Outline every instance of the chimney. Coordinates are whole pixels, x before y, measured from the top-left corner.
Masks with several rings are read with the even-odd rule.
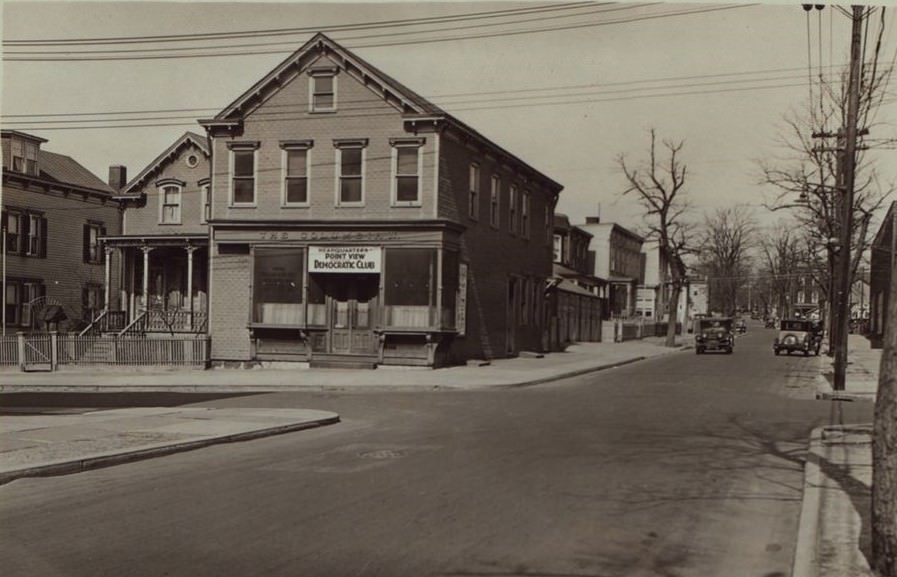
[[[113,165],[109,167],[109,175],[108,182],[109,186],[119,192],[127,183],[127,167],[120,165]]]

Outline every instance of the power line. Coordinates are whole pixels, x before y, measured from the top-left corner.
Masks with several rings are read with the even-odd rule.
[[[478,39],[488,39],[546,32],[564,31],[603,26],[623,24],[663,18],[692,15],[751,7],[756,4],[745,4],[681,10],[605,21],[579,22],[572,24],[505,31],[408,40],[398,40],[367,44],[351,42],[365,37],[347,38],[340,41],[353,48],[369,48],[390,47]],[[217,47],[232,52],[197,52],[190,54],[158,54],[159,50],[154,50],[155,54],[135,55],[82,56],[77,53],[49,57],[22,55],[7,51],[3,56],[3,60],[8,62],[95,61],[170,59],[279,54],[290,52],[289,50],[236,50],[233,46]],[[407,35],[410,33],[396,33],[384,35],[390,37]],[[412,32],[409,34],[424,34],[432,32]],[[472,26],[466,26],[457,29],[469,30]],[[506,25],[509,23],[500,23],[497,25]],[[214,48],[204,48],[209,51]]]
[[[533,13],[545,11],[560,11],[574,8],[600,6],[611,3],[576,2],[564,4],[553,4],[530,7],[432,17],[381,21],[325,26],[251,30],[228,32],[197,33],[173,35],[89,38],[5,40],[1,43],[5,46],[41,46],[88,45],[175,42],[292,35],[309,33],[372,29],[388,27],[398,27],[458,20],[487,18],[525,13]],[[641,4],[633,6],[647,6],[652,4]]]

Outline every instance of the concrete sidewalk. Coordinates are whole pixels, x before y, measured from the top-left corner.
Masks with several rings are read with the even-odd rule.
[[[572,346],[565,352],[498,360],[484,366],[463,366],[437,370],[425,369],[380,368],[375,370],[308,369],[291,365],[279,368],[120,372],[109,371],[37,373],[0,372],[0,392],[219,392],[228,393],[318,389],[337,390],[411,389],[416,390],[528,386],[611,368],[683,350],[690,338],[679,337],[680,346],[667,349],[659,338],[623,343],[585,343]],[[339,415],[320,411],[284,409],[221,409],[190,407],[157,407],[96,411],[77,414],[14,415],[0,419],[0,484],[20,477],[63,474],[198,448],[212,444],[275,434],[339,422]]]
[[[811,436],[805,468],[804,491],[797,546],[792,577],[874,577],[867,559],[872,472],[871,459],[871,424],[835,425],[815,429]],[[833,391],[833,358],[819,356],[819,375],[817,379],[817,398],[837,403],[845,402],[874,401],[877,390],[882,350],[872,350],[867,339],[859,335],[850,335],[848,343],[848,359],[844,391]]]

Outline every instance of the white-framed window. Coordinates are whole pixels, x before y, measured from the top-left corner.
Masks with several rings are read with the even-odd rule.
[[[362,206],[364,202],[366,148],[368,139],[354,139],[333,141],[336,149],[336,165],[338,169],[336,173],[336,197],[338,206]]]
[[[3,212],[4,221],[4,226],[6,233],[6,253],[17,254],[22,253],[24,242],[22,231],[22,224],[23,214],[16,211],[11,210]]]
[[[13,326],[19,325],[21,321],[21,284],[12,280],[8,280],[6,284],[6,292],[4,305],[6,309],[6,324]]]
[[[44,288],[41,282],[36,282],[26,281],[22,283],[22,304],[21,302],[22,315],[21,322],[22,326],[33,326],[34,319],[32,313],[32,302],[41,296],[44,292]]]
[[[200,181],[200,224],[206,224],[211,217],[211,209],[210,186],[206,178],[202,181]]]
[[[480,189],[480,166],[476,163],[471,163],[469,167],[469,184],[468,207],[468,213],[470,217],[476,221],[479,217]]]
[[[394,205],[407,206],[418,206],[421,202],[421,193],[420,189],[422,166],[421,148],[424,143],[424,139],[420,138],[412,139],[391,139],[392,151],[392,201]]]
[[[159,184],[159,201],[160,205],[159,220],[159,224],[181,224],[181,211],[182,185],[178,183],[170,182]]]
[[[33,175],[37,175],[37,160],[38,146],[35,142],[28,141],[13,137],[10,142],[11,158],[12,162],[11,167],[12,171]]]
[[[545,227],[545,233],[546,245],[551,246],[554,241],[554,236],[553,225],[554,217],[552,207],[550,203],[546,203],[544,207],[545,217],[544,225]]]
[[[42,238],[43,218],[38,214],[27,214],[28,223],[27,230],[28,232],[25,250],[26,255],[33,256],[42,256],[42,247],[43,243]]]
[[[282,205],[287,206],[309,206],[309,190],[312,141],[281,141],[282,153]]]
[[[89,222],[83,225],[83,262],[94,264],[98,264],[102,262],[102,248],[100,238],[105,235],[105,228],[101,223]]]
[[[521,234],[522,238],[529,239],[530,237],[530,208],[531,196],[529,191],[524,191],[521,198]]]
[[[562,249],[563,243],[563,238],[560,234],[553,235],[553,261],[564,264],[563,257]]]
[[[309,71],[309,100],[310,112],[332,112],[337,110],[337,69],[334,67],[314,69]]]
[[[490,206],[490,225],[496,229],[500,227],[500,200],[501,178],[499,175],[493,175],[491,179]]]
[[[517,234],[518,220],[518,204],[519,190],[516,185],[511,185],[509,193],[508,212],[509,228],[509,232],[512,236]]]
[[[230,180],[231,184],[230,199],[232,206],[254,206],[256,202],[256,174],[257,166],[256,151],[259,146],[258,142],[233,142],[228,144],[230,151]]]

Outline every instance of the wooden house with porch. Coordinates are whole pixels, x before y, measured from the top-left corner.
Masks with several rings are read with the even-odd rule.
[[[148,334],[205,333],[208,325],[209,149],[206,137],[187,131],[119,191],[114,197],[124,206],[122,234],[103,237],[108,267],[118,264],[117,269],[106,274],[119,279],[117,283],[107,283],[107,291],[117,285],[118,293],[107,295],[108,309],[93,327],[100,332]],[[124,173],[124,167],[116,167]]]

